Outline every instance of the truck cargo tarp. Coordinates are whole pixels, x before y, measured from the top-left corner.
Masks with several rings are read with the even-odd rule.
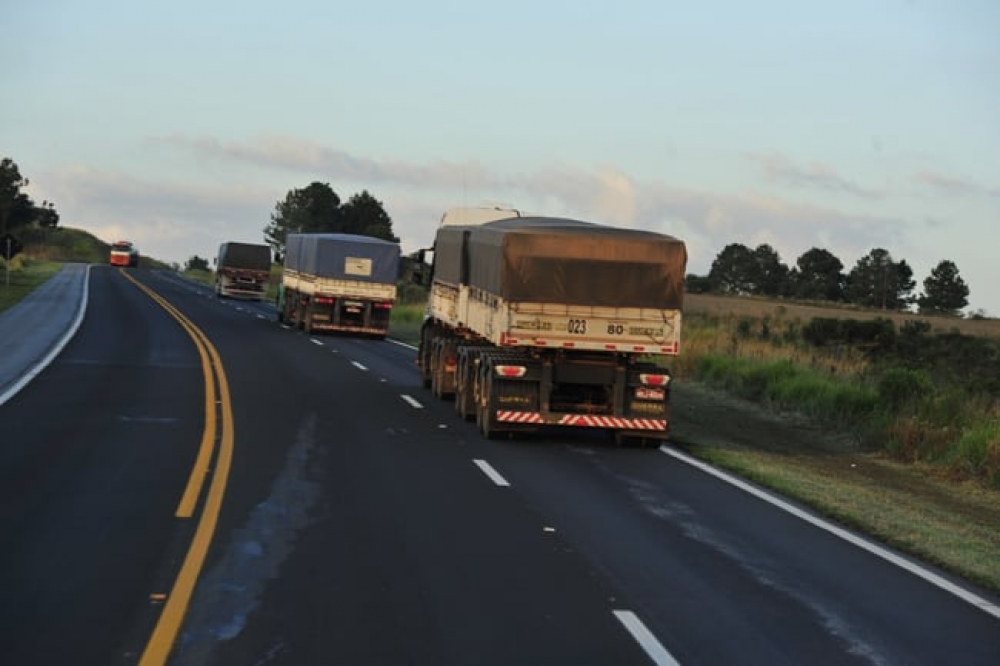
[[[395,283],[398,278],[400,249],[397,243],[371,237],[348,234],[289,234],[286,240],[285,266],[304,274],[314,275],[319,277],[381,283]]]
[[[466,245],[471,228],[467,226],[453,226],[451,227],[441,227],[438,231],[435,242],[434,269],[435,279],[455,285],[468,283],[468,251]]]
[[[233,242],[227,242],[220,246],[218,261],[218,268],[239,268],[259,270],[269,270],[271,262],[271,251],[269,246],[264,245]]]
[[[665,309],[682,309],[687,256],[684,242],[670,236],[647,231],[617,228],[568,219],[523,217],[463,228],[467,234],[464,257],[456,262],[446,261],[445,271],[450,275],[468,270],[468,284],[515,302],[539,302],[584,305]],[[440,229],[437,237],[448,246],[461,241],[460,228]],[[435,254],[436,261],[442,257],[439,249]]]

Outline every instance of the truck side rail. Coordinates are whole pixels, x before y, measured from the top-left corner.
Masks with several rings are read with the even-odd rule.
[[[397,286],[393,284],[321,277],[286,269],[283,278],[283,282],[286,288],[294,289],[306,295],[322,295],[347,296],[358,298],[387,299],[392,300],[396,299]]]
[[[679,355],[682,314],[680,310],[664,310],[652,308],[618,307],[540,303],[508,302],[495,294],[463,286],[457,289],[436,282],[431,294],[430,312],[445,325],[473,331],[484,339],[500,347],[539,347],[625,353],[648,353],[664,355]]]

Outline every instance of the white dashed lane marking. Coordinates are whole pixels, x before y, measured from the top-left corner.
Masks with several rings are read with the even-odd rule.
[[[487,462],[481,459],[474,459],[473,461],[488,478],[494,482],[497,486],[506,487],[510,486],[509,482],[503,477]]]
[[[666,650],[633,612],[626,610],[613,610],[615,616],[629,632],[651,659],[658,666],[681,666],[670,653]]]
[[[404,394],[403,393],[400,397],[411,406],[416,409],[423,409],[423,405],[411,396]]]

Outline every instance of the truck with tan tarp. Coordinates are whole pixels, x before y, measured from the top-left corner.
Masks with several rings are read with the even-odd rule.
[[[416,359],[424,383],[437,397],[454,397],[457,412],[473,419],[487,438],[501,432],[557,426],[603,428],[619,436],[655,441],[665,438],[668,430],[670,373],[662,361],[679,353],[686,258],[685,243],[668,235],[559,218],[518,216],[476,224],[441,224],[436,235],[432,264],[417,270],[418,278],[431,282],[426,315]]]

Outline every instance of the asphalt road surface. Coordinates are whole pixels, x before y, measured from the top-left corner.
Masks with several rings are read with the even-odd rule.
[[[599,434],[575,432],[490,442],[420,386],[411,348],[390,341],[308,336],[275,323],[271,306],[224,300],[171,274],[95,267],[90,276],[88,311],[75,337],[50,366],[0,410],[0,664],[348,665],[439,664],[920,665],[995,666],[1000,662],[1000,615],[995,597],[923,567],[913,571],[887,551],[861,546],[665,451],[619,448]]]

